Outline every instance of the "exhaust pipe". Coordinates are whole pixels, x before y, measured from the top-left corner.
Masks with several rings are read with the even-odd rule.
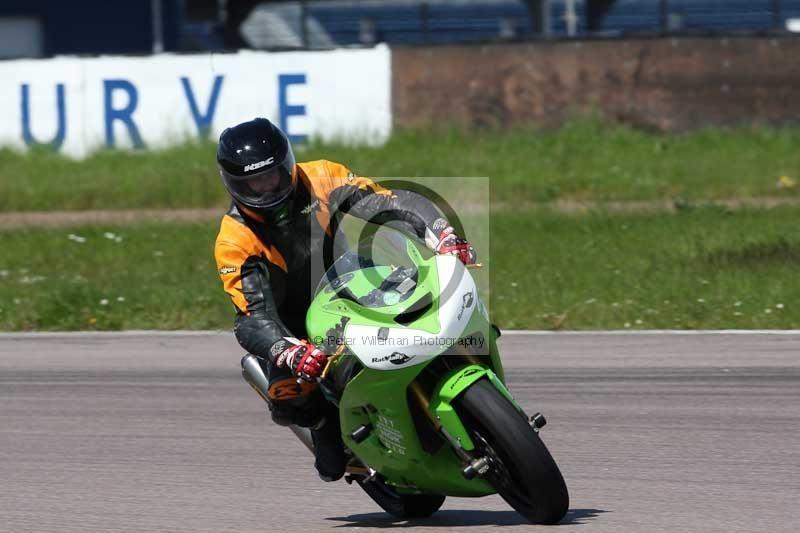
[[[311,434],[311,430],[309,428],[301,427],[294,425],[290,425],[289,428],[308,449],[314,455],[314,449],[313,442]]]
[[[244,379],[261,397],[264,401],[269,402],[268,392],[269,384],[267,379],[262,369],[257,357],[251,354],[247,354],[241,359],[242,375]],[[313,442],[309,428],[305,428],[290,424],[289,428],[308,449],[313,452]]]
[[[251,354],[247,354],[241,359],[242,375],[245,381],[261,396],[264,401],[269,402],[268,392],[269,384],[267,379],[258,361],[257,357]]]

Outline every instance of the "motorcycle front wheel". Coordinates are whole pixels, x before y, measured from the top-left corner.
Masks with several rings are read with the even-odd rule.
[[[567,488],[559,469],[540,437],[530,426],[527,419],[487,380],[481,379],[470,386],[457,400],[455,408],[467,427],[476,446],[475,455],[487,457],[490,469],[484,476],[506,502],[531,522],[541,524],[556,524],[563,518],[568,510],[569,500]]]

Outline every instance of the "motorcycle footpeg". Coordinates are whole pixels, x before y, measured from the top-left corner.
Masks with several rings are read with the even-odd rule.
[[[346,474],[345,474],[344,478],[347,484],[351,484],[355,481],[368,478],[375,473],[375,471],[351,455],[345,469]],[[345,453],[352,453],[348,449]]]
[[[529,422],[530,426],[537,432],[546,425],[547,421],[543,414],[539,412],[530,417]]]
[[[462,471],[462,473],[466,479],[471,480],[477,475],[482,475],[486,473],[489,469],[489,465],[488,461],[485,457],[481,457],[470,462]]]

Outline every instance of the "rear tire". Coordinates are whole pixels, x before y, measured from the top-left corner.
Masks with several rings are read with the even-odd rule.
[[[414,518],[427,518],[434,514],[442,505],[445,499],[444,495],[420,494],[400,494],[392,487],[386,484],[379,476],[369,481],[364,478],[355,480],[367,494],[383,509],[394,517],[407,519]]]
[[[569,498],[567,488],[559,469],[540,437],[530,426],[526,418],[487,380],[481,379],[468,388],[456,401],[455,408],[473,438],[477,453],[489,458],[490,470],[484,476],[508,504],[533,523],[555,524],[563,518],[569,508]]]

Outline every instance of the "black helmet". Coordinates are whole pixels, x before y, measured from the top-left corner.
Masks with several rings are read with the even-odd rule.
[[[224,130],[218,142],[217,160],[221,177],[226,188],[236,202],[268,218],[284,222],[288,214],[288,208],[294,189],[295,159],[287,136],[277,127],[265,118],[257,118]]]

